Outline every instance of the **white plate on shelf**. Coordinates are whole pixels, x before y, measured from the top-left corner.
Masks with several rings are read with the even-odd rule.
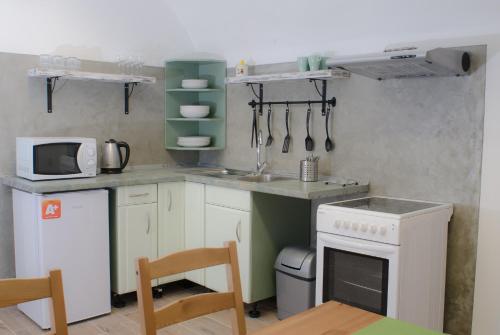
[[[182,88],[189,89],[203,89],[208,87],[208,80],[204,79],[183,79],[181,83]]]
[[[210,109],[211,108],[207,105],[181,105],[180,108],[180,113],[183,117],[188,118],[204,118],[209,115]]]
[[[179,146],[186,147],[205,147],[209,145],[210,145],[211,138],[208,136],[188,136],[186,137],[178,137],[177,139],[177,143]]]

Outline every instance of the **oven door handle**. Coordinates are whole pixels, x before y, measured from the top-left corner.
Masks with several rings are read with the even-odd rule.
[[[375,245],[363,242],[363,241],[354,242],[348,241],[342,238],[335,237],[326,235],[321,235],[320,239],[328,243],[333,243],[337,247],[342,247],[354,249],[359,250],[362,254],[362,251],[369,252],[380,253],[391,254],[395,253],[398,246],[388,245]]]

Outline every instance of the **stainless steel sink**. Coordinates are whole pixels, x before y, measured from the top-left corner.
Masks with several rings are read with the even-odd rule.
[[[235,180],[248,182],[263,183],[282,180],[291,180],[292,178],[285,177],[267,173],[259,175],[256,175],[255,172],[240,170],[220,168],[216,168],[214,169],[192,170],[189,174],[218,178]]]
[[[248,175],[241,177],[238,178],[238,180],[243,181],[261,183],[276,181],[283,180],[290,180],[291,178],[269,174],[263,174],[259,175]]]
[[[223,169],[219,170],[216,170],[208,171],[204,173],[199,173],[205,176],[208,176],[218,178],[238,179],[240,177],[245,176],[251,174],[251,172],[247,171],[238,170],[230,169]]]

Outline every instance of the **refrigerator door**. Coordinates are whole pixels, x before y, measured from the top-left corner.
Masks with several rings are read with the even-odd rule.
[[[68,323],[75,322],[111,312],[110,299],[109,227],[108,200],[108,190],[103,190],[86,191],[41,195],[39,200],[38,217],[40,232],[40,258],[42,271],[46,273],[51,269],[60,268],[62,273]],[[48,306],[44,306],[43,328],[48,327],[49,319]]]

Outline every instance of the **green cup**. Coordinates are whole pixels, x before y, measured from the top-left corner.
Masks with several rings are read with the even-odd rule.
[[[298,57],[297,60],[298,70],[301,72],[305,72],[309,70],[309,68],[308,57]]]
[[[308,61],[309,67],[311,71],[318,71],[320,68],[322,57],[318,55],[312,55],[308,57]]]
[[[326,62],[328,58],[329,57],[321,57],[320,68],[320,70],[324,70],[328,69],[328,67],[326,63]]]

